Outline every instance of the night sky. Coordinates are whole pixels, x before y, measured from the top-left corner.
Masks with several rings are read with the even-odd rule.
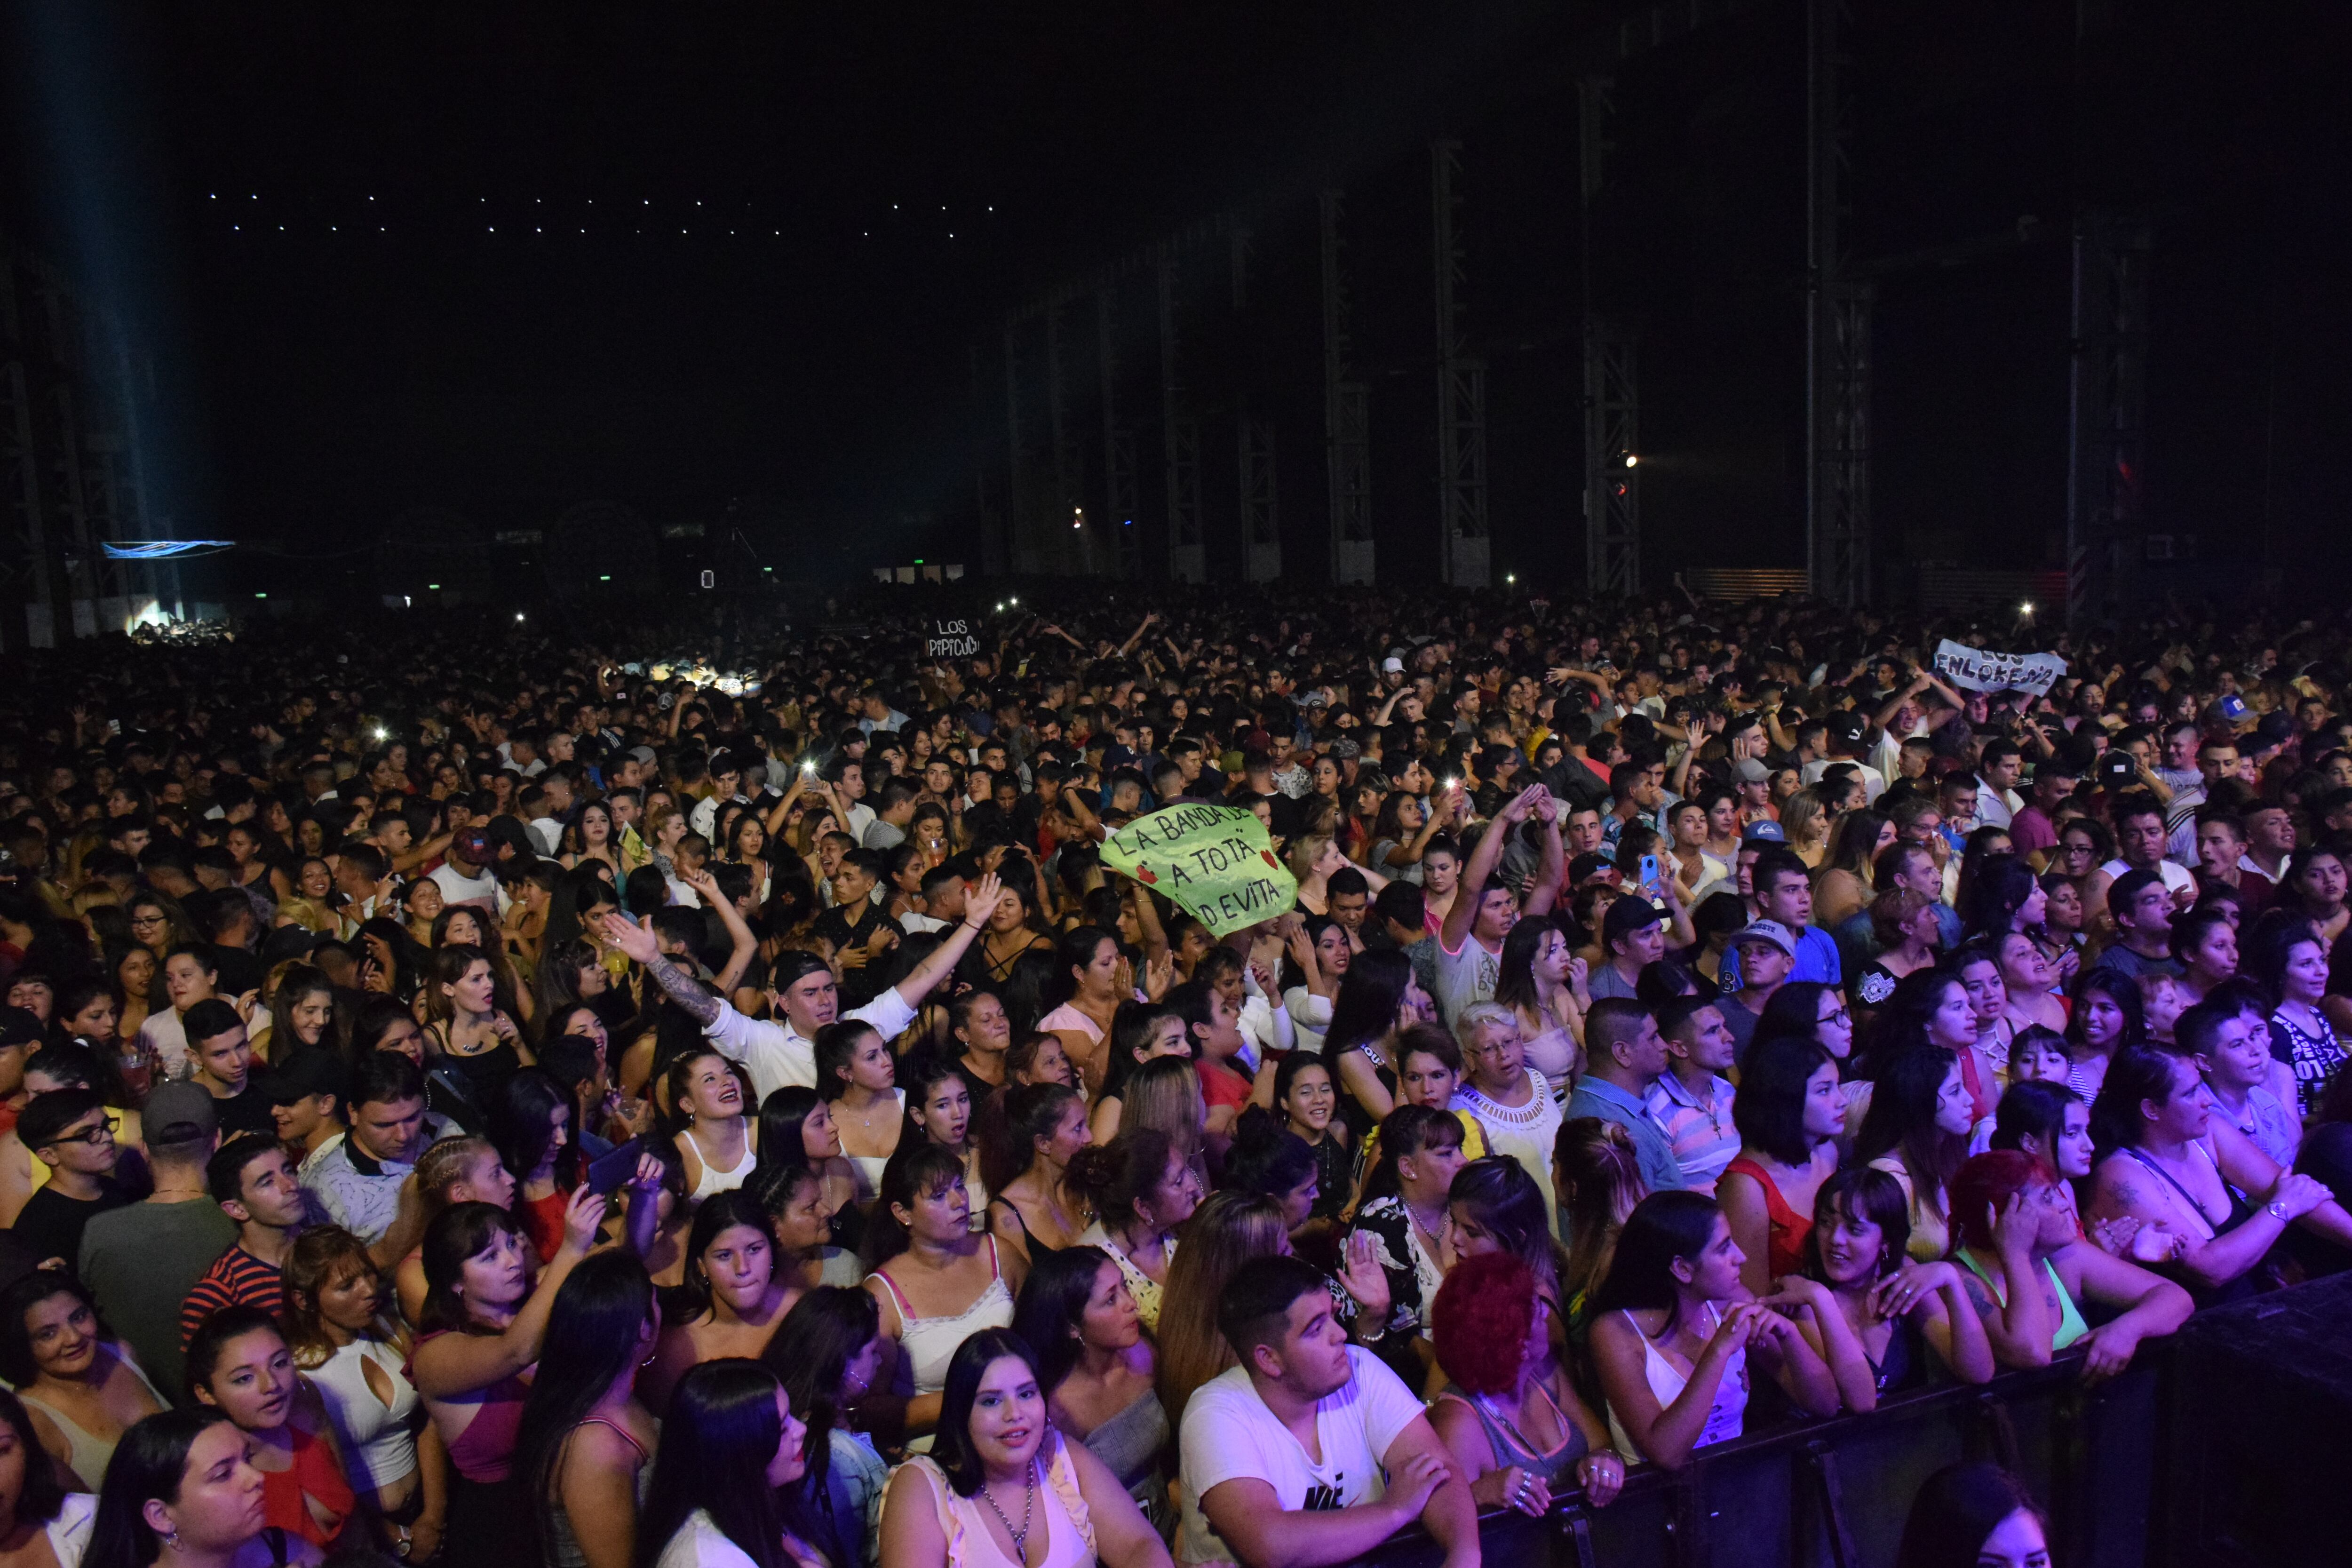
[[[1285,539],[1299,575],[1318,574],[1324,523],[1314,192],[1349,189],[1360,362],[1374,388],[1375,505],[1387,568],[1433,551],[1427,139],[1465,140],[1471,337],[1490,363],[1497,570],[1565,571],[1577,500],[1575,49],[1620,5],[305,5],[30,0],[11,11],[8,226],[125,300],[169,393],[155,452],[179,531],[247,539],[373,536],[409,507],[450,507],[481,529],[547,526],[577,501],[620,500],[656,524],[733,515],[806,575],[970,546],[973,433],[1002,434],[1003,310],[1194,218],[1237,212],[1260,236],[1250,312],[1201,323],[1208,419],[1244,384],[1280,428]],[[2281,2],[2210,9],[2121,0],[2112,45],[2079,46],[2072,7],[2009,0],[1924,7],[1863,3],[1856,253],[1886,257],[2011,232],[2039,237],[1962,265],[1897,268],[1881,289],[1875,496],[1882,546],[2039,560],[2063,518],[2067,217],[2085,198],[2158,212],[2158,346],[2151,388],[2151,485],[2171,524],[2340,552],[2335,512],[2350,475],[2339,365],[2352,340],[2341,283],[2347,112],[2337,8]],[[1765,5],[1624,74],[1618,189],[1604,214],[1602,284],[1643,329],[1645,507],[1657,565],[1801,560],[1801,11]],[[1151,340],[1124,342],[1129,414],[1156,430]],[[1207,475],[1213,565],[1233,500]],[[1142,493],[1158,505],[1157,448],[1146,447]],[[975,413],[971,350],[989,354]]]

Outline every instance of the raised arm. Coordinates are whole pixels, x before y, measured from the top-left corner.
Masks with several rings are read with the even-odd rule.
[[[1528,917],[1542,916],[1555,905],[1564,878],[1566,862],[1558,804],[1546,788],[1538,797],[1533,809],[1544,831],[1539,864],[1526,898],[1523,912]]]
[[[913,973],[893,989],[908,1007],[919,1007],[927,995],[950,975],[1003,898],[1002,883],[993,872],[984,873],[967,891],[965,914],[959,925],[944,935],[933,952]]]
[[[1480,892],[1498,865],[1510,829],[1534,808],[1536,795],[1546,794],[1541,785],[1532,785],[1500,809],[1474,850],[1460,880],[1458,893],[1448,910],[1440,935],[1441,945],[1449,952],[1458,951],[1472,928],[1481,901]]]
[[[757,940],[732,902],[720,889],[714,876],[705,868],[679,877],[716,912],[730,939],[731,949],[729,960],[714,978],[713,987],[721,997],[732,994],[757,952]]]
[[[494,1384],[526,1369],[538,1360],[555,1296],[567,1275],[593,1245],[606,1202],[583,1185],[573,1192],[567,1205],[563,1239],[541,1270],[538,1284],[507,1328],[499,1334],[446,1333],[417,1346],[414,1358],[418,1391],[430,1398],[449,1399]]]
[[[719,1021],[726,1004],[703,987],[692,975],[660,953],[648,917],[643,917],[648,923],[641,924],[617,913],[607,913],[598,917],[605,940],[643,968],[647,977],[656,983],[677,1005],[706,1030]]]

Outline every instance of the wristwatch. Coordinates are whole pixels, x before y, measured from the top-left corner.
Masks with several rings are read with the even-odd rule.
[[[2273,1200],[2265,1205],[2265,1212],[2284,1224],[2288,1222],[2288,1217],[2282,1202]]]

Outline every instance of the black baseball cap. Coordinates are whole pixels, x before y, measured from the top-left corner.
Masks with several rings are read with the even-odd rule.
[[[272,1105],[285,1105],[322,1094],[332,1094],[341,1099],[350,1073],[334,1052],[320,1047],[307,1047],[294,1051],[283,1061],[260,1077],[260,1088]]]

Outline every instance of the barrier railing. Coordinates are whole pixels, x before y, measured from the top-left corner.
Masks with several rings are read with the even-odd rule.
[[[1874,1568],[1893,1563],[1912,1498],[1928,1474],[1961,1459],[1992,1459],[2017,1472],[2052,1511],[2056,1560],[2073,1568],[2141,1568],[2149,1549],[2151,1490],[2163,1438],[2168,1348],[2154,1342],[2120,1378],[2085,1386],[2079,1355],[2063,1356],[2048,1368],[2006,1374],[1983,1386],[1950,1386],[1893,1399],[1873,1414],[1783,1425],[1700,1450],[1679,1473],[1637,1466],[1617,1500],[1597,1510],[1570,1492],[1540,1521],[1511,1511],[1481,1517],[1485,1561],[1515,1568]],[[1435,1568],[1444,1553],[1427,1535],[1412,1531],[1391,1540],[1362,1561],[1378,1568]]]

